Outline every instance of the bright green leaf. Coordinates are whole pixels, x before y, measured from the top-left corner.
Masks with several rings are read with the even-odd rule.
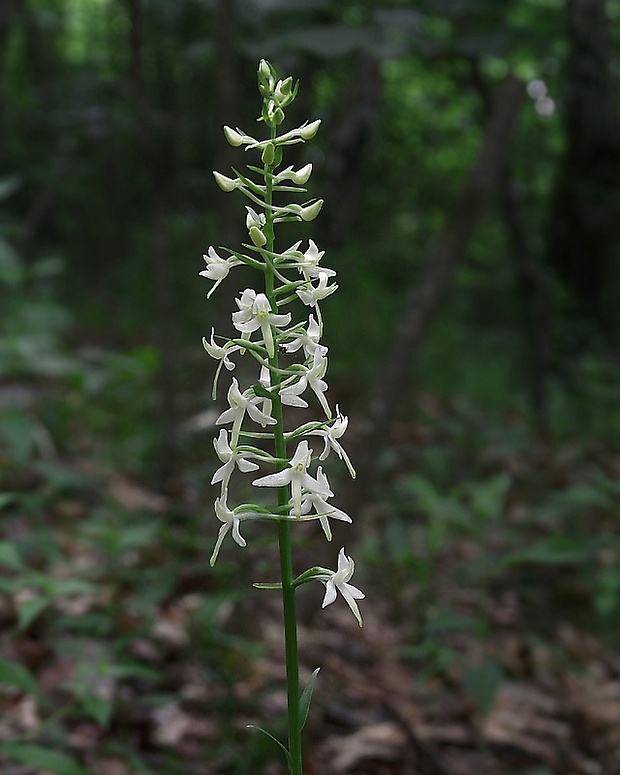
[[[0,659],[0,685],[12,686],[21,690],[29,694],[37,694],[38,690],[36,681],[28,669],[20,663],[12,662]]]
[[[5,566],[17,570],[21,570],[24,566],[23,561],[14,543],[7,541],[0,541],[0,566]]]
[[[287,748],[274,736],[262,727],[256,725],[247,725],[247,729],[254,729],[259,731],[265,735],[278,745],[285,755],[289,769],[289,771],[292,770],[292,762],[290,754]]]
[[[552,535],[538,541],[525,549],[516,551],[504,558],[502,565],[536,564],[547,565],[570,565],[581,564],[589,558],[593,549],[592,545],[583,542],[580,538],[566,535]]]
[[[50,600],[45,597],[33,597],[20,602],[17,609],[18,615],[18,629],[22,630],[27,628],[50,604]]]
[[[112,700],[93,693],[89,693],[80,696],[80,702],[82,710],[86,715],[93,719],[100,726],[104,728],[108,726],[114,706]]]
[[[81,766],[70,756],[63,752],[51,749],[47,747],[10,742],[0,743],[0,753],[13,759],[35,770],[48,772],[57,775],[90,775],[89,771]]]
[[[489,659],[478,665],[472,666],[466,670],[464,677],[464,683],[471,695],[481,716],[486,717],[490,711],[494,701],[496,694],[504,679],[504,675],[501,667],[495,660]]]

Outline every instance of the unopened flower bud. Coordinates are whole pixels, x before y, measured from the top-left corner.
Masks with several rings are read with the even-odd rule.
[[[322,207],[324,200],[320,199],[310,205],[301,208],[299,214],[302,219],[307,222],[315,219],[318,215]]]
[[[290,172],[290,177],[293,182],[299,185],[304,185],[308,180],[311,174],[313,166],[311,163],[306,164],[306,165],[295,172]]]
[[[238,132],[228,126],[224,126],[223,129],[226,139],[231,146],[237,147],[243,144],[244,140],[243,136]]]
[[[269,123],[273,126],[277,126],[283,122],[285,117],[284,113],[280,107],[273,107],[275,108],[269,111]]]
[[[226,192],[230,192],[234,190],[238,187],[238,179],[232,179],[216,171],[213,171],[213,175],[217,184],[222,190]]]
[[[265,59],[261,59],[259,63],[258,70],[258,78],[260,83],[267,83],[271,80],[273,80],[273,74],[271,68],[269,64]]]
[[[292,89],[293,80],[291,76],[283,81],[281,80],[277,82],[274,92],[274,98],[276,103],[281,107],[285,107],[293,101],[294,97]]]
[[[263,232],[256,226],[252,226],[249,230],[249,235],[251,240],[255,246],[259,248],[264,246],[267,240]]]
[[[261,159],[265,165],[272,165],[274,161],[275,155],[275,148],[273,143],[268,143],[265,147],[262,154]]]
[[[300,128],[299,132],[301,137],[305,140],[308,140],[314,137],[318,130],[321,123],[321,119],[318,119]]]
[[[291,93],[293,80],[291,75],[284,80],[278,80],[276,87],[276,94],[286,97]]]

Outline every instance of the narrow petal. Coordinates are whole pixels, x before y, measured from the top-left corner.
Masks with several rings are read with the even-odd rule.
[[[216,561],[223,541],[226,534],[230,528],[230,523],[226,522],[226,523],[222,525],[219,531],[217,540],[212,554],[210,560],[210,566],[213,567]]]
[[[331,578],[325,582],[326,588],[325,595],[322,604],[322,608],[324,608],[335,601],[337,596],[336,588],[332,578]]]
[[[333,497],[334,493],[331,490],[308,474],[306,473],[301,475],[301,485],[311,492],[317,493],[325,497]]]
[[[232,536],[234,540],[239,546],[244,547],[248,544],[241,535],[239,530],[240,524],[240,518],[233,519],[232,528]]]
[[[332,541],[333,536],[332,535],[331,527],[329,521],[329,519],[325,516],[319,516],[319,520],[327,541]]]
[[[211,482],[212,485],[222,481],[228,481],[231,475],[234,468],[234,461],[232,458],[226,462],[226,463],[216,470],[216,471],[213,475]]]
[[[360,627],[363,626],[363,622],[359,608],[352,596],[347,588],[341,586],[340,590],[343,597],[346,602],[350,608],[356,619]]]
[[[251,471],[259,470],[259,465],[253,462],[243,458],[239,457],[237,460],[237,466],[239,470],[243,473],[247,473]]]
[[[261,425],[274,425],[278,422],[273,418],[266,414],[259,409],[254,404],[248,403],[246,408],[247,412],[254,421]]]
[[[252,482],[252,485],[260,487],[264,486],[273,487],[286,486],[291,482],[292,472],[290,468],[283,471],[258,478]]]
[[[234,421],[237,415],[239,410],[235,408],[230,408],[221,413],[216,421],[215,425],[220,425],[228,423]]]

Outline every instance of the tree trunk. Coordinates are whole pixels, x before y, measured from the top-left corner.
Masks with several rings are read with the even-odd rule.
[[[507,155],[504,167],[500,172],[498,185],[501,211],[516,266],[523,309],[523,320],[525,347],[529,361],[529,382],[531,406],[538,432],[545,439],[548,435],[548,401],[547,388],[550,358],[549,333],[549,310],[551,294],[550,280],[532,246],[527,226],[522,216],[521,209],[510,172],[510,160]],[[485,120],[489,120],[492,108],[492,95],[477,58],[471,57],[469,62],[471,70],[471,82],[480,96]]]
[[[358,56],[350,86],[342,102],[342,108],[331,128],[328,145],[330,151],[325,163],[324,197],[327,202],[338,203],[337,207],[329,208],[324,216],[322,225],[325,230],[327,243],[332,246],[342,243],[354,223],[358,209],[361,176],[364,162],[371,144],[377,119],[382,84],[378,59],[366,51]]]
[[[568,39],[567,90],[565,117],[566,150],[556,191],[554,208],[550,227],[549,254],[550,264],[571,291],[579,309],[603,324],[613,318],[616,326],[619,322],[615,302],[606,296],[611,283],[620,234],[620,134],[615,105],[615,94],[610,69],[611,51],[608,19],[605,12],[605,0],[569,0],[567,4]]]
[[[236,46],[238,38],[237,0],[217,0],[217,69],[215,77],[216,155],[215,169],[226,175],[231,175],[230,168],[239,165],[238,153],[227,142],[222,131],[222,125],[238,126],[241,118],[241,96],[239,78],[239,59]],[[236,208],[231,208],[229,195],[218,190],[217,202],[220,231],[218,238],[219,244],[234,245],[241,242],[240,221]]]
[[[0,3],[0,136],[6,138],[7,134],[6,130],[5,119],[7,108],[7,84],[5,80],[5,68],[8,50],[9,50],[8,44],[11,34],[13,25],[17,24],[22,8],[22,0],[3,0]],[[9,168],[8,165],[7,150],[4,143],[0,143],[0,169],[5,170]]]
[[[142,0],[124,0],[130,21],[129,45],[130,49],[131,82],[134,102],[134,122],[136,131],[137,145],[142,151],[138,173],[144,187],[141,192],[145,199],[152,238],[155,288],[154,293],[155,323],[154,327],[157,345],[160,353],[160,362],[158,378],[160,439],[155,474],[158,489],[165,493],[171,493],[176,472],[176,440],[175,433],[177,409],[176,404],[176,349],[174,341],[174,320],[171,265],[172,261],[167,228],[168,205],[166,201],[164,171],[170,150],[155,129],[152,118],[152,112],[144,76],[143,60],[145,27]],[[158,132],[170,132],[168,126]]]
[[[500,177],[500,200],[504,223],[510,237],[510,242],[517,269],[524,309],[524,325],[527,354],[529,358],[530,382],[530,399],[536,426],[541,437],[546,438],[549,434],[548,391],[547,387],[550,368],[549,322],[551,293],[550,280],[541,263],[531,246],[527,229],[520,212],[513,185],[506,168]]]
[[[434,315],[448,291],[458,265],[464,256],[468,245],[504,165],[525,93],[522,82],[511,76],[498,89],[481,147],[468,178],[449,215],[444,231],[431,251],[425,268],[418,282],[410,291],[386,357],[373,387],[364,426],[360,429],[355,444],[355,464],[359,475],[351,492],[356,504],[364,503],[368,493],[375,462],[383,447],[390,420],[402,399],[409,384],[409,375]]]

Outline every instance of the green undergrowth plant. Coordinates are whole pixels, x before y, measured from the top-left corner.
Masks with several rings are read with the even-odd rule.
[[[298,86],[291,77],[281,80],[269,63],[262,59],[258,68],[258,87],[263,101],[259,120],[266,128],[266,138],[261,140],[239,129],[223,128],[228,143],[261,160],[247,165],[247,173],[233,169],[234,178],[214,171],[215,181],[224,192],[240,191],[247,199],[246,222],[248,241],[239,249],[209,247],[201,275],[214,282],[208,298],[235,267],[244,266],[255,270],[258,284],[240,291],[231,320],[236,333],[232,338],[212,334],[202,342],[208,354],[219,362],[213,385],[214,400],[222,370],[233,373],[241,357],[253,359],[256,377],[244,387],[232,374],[227,382],[227,406],[215,423],[222,428],[213,443],[221,464],[211,480],[221,488],[215,503],[215,514],[222,523],[211,559],[212,566],[228,533],[241,548],[247,544],[240,531],[243,523],[263,521],[275,527],[279,549],[280,577],[278,581],[254,584],[261,589],[279,589],[282,598],[287,682],[287,741],[285,745],[267,730],[261,730],[278,744],[284,752],[291,775],[301,775],[303,769],[301,735],[308,713],[318,668],[301,692],[297,643],[296,590],[305,583],[317,581],[325,585],[324,607],[334,602],[340,592],[361,626],[362,620],[357,602],[365,595],[350,583],[355,568],[353,559],[340,549],[336,571],[315,565],[299,574],[294,571],[293,528],[309,521],[318,521],[328,541],[332,538],[330,519],[352,522],[349,515],[328,502],[334,494],[321,464],[333,451],[355,477],[354,469],[340,441],[349,423],[337,406],[333,410],[327,397],[327,348],[323,343],[323,318],[319,303],[336,291],[335,271],[321,263],[324,254],[311,239],[304,251],[301,240],[284,249],[276,245],[276,230],[282,222],[310,222],[318,216],[324,200],[312,198],[300,204],[289,199],[306,192],[305,185],[313,171],[310,163],[298,169],[282,166],[287,147],[311,140],[319,129],[320,120],[307,121],[297,128],[281,132],[285,110],[297,96]],[[252,475],[252,487],[275,491],[274,503],[256,495],[256,503],[234,503],[233,475]],[[322,417],[295,425],[295,410],[307,409],[310,395]],[[318,454],[311,445],[313,440],[323,445]]]
[[[433,401],[430,413],[417,421],[425,434],[424,448],[404,451],[391,487],[386,488],[374,531],[368,531],[361,546],[365,568],[378,568],[376,582],[395,619],[403,624],[404,640],[398,654],[410,660],[416,680],[462,681],[483,715],[491,695],[515,667],[498,646],[498,632],[531,644],[542,643],[559,656],[558,631],[563,628],[581,630],[617,649],[617,617],[620,610],[620,549],[616,530],[620,490],[615,469],[615,456],[601,444],[589,448],[574,437],[570,444],[541,444],[524,418],[516,415],[501,424],[491,415],[473,412],[469,403]],[[476,641],[480,661],[470,665],[471,655],[462,646]],[[504,606],[516,600],[514,615],[503,620]],[[411,473],[405,453],[415,458],[415,474]],[[391,570],[388,577],[381,571],[387,561]]]

